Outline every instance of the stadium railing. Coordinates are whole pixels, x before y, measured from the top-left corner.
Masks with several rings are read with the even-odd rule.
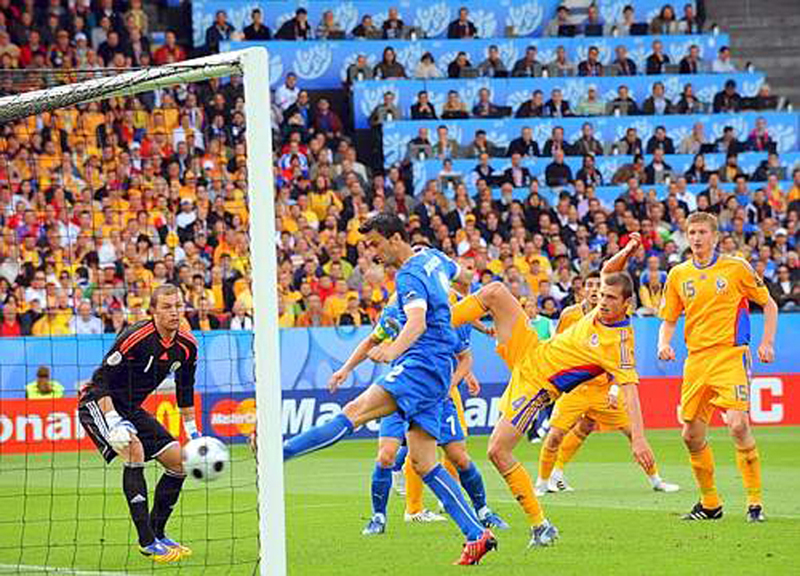
[[[636,101],[640,108],[652,92],[653,85],[658,82],[664,84],[666,97],[676,106],[685,85],[692,84],[694,96],[706,104],[710,112],[713,97],[723,89],[727,80],[735,80],[740,95],[744,97],[754,97],[765,81],[765,75],[760,73],[739,73],[730,75],[717,74],[597,77],[543,78],[486,78],[464,79],[406,80],[401,79],[357,82],[351,86],[355,129],[369,128],[369,118],[375,107],[382,103],[384,93],[391,92],[395,95],[394,102],[402,112],[404,119],[410,119],[410,108],[416,102],[419,91],[427,91],[429,100],[440,116],[449,91],[456,90],[471,116],[472,107],[477,103],[480,90],[488,88],[491,94],[491,102],[498,106],[512,108],[512,117],[523,102],[530,100],[533,90],[542,90],[545,102],[549,99],[552,90],[558,88],[573,110],[586,97],[589,86],[596,88],[598,100],[608,104],[617,97],[619,85],[628,87],[630,97]]]
[[[510,70],[518,59],[523,57],[528,46],[535,45],[538,52],[537,59],[545,64],[555,60],[557,46],[564,46],[569,60],[576,64],[585,59],[590,46],[599,48],[601,64],[607,65],[613,60],[616,46],[625,46],[629,56],[641,71],[646,58],[652,53],[652,42],[657,39],[662,41],[665,52],[675,64],[687,55],[690,47],[696,44],[701,48],[701,57],[708,63],[715,58],[720,47],[729,45],[730,40],[727,34],[713,35],[684,35],[653,37],[546,38],[533,40],[524,38],[509,39],[449,40],[387,40],[364,42],[356,40],[289,42],[221,42],[221,51],[237,50],[252,46],[266,46],[270,53],[270,80],[273,88],[283,83],[286,73],[293,72],[298,76],[300,86],[307,90],[340,89],[347,78],[347,69],[361,55],[365,56],[370,66],[375,66],[381,61],[384,48],[391,47],[396,53],[397,61],[404,66],[407,76],[411,77],[423,54],[430,52],[443,76],[447,75],[447,67],[462,50],[474,66],[478,66],[487,57],[489,46],[496,45],[506,66]]]
[[[550,20],[554,18],[561,0],[530,0],[518,2],[499,2],[492,0],[474,0],[467,2],[452,0],[433,2],[426,0],[410,0],[394,3],[377,0],[338,3],[327,0],[303,1],[299,0],[255,2],[248,0],[202,0],[192,2],[193,37],[196,47],[203,44],[206,29],[213,24],[217,10],[225,10],[229,22],[240,32],[251,23],[251,10],[256,7],[261,8],[265,23],[273,33],[287,20],[294,17],[296,8],[303,7],[308,11],[308,20],[313,30],[319,24],[325,11],[332,10],[339,28],[349,35],[365,15],[371,15],[374,23],[379,29],[388,15],[388,8],[395,5],[403,22],[420,30],[429,38],[446,38],[448,25],[457,18],[460,6],[468,6],[471,20],[476,27],[480,38],[506,37],[508,27],[512,27],[514,36],[531,37],[541,36]],[[642,22],[650,22],[667,2],[662,0],[636,0],[635,4],[638,17]],[[598,0],[600,14],[605,23],[620,21],[625,3],[612,0]]]
[[[405,159],[409,142],[418,135],[420,128],[427,128],[431,142],[435,143],[437,127],[443,125],[448,128],[448,138],[453,139],[461,146],[466,146],[472,141],[477,130],[484,130],[489,141],[500,147],[507,147],[510,141],[520,136],[522,127],[531,127],[534,137],[541,149],[555,127],[563,127],[566,141],[571,143],[580,138],[583,125],[588,122],[594,127],[594,137],[604,144],[620,140],[631,126],[636,129],[644,144],[654,134],[656,127],[663,126],[676,147],[691,131],[695,123],[704,123],[706,137],[710,140],[720,137],[725,127],[733,127],[739,139],[744,139],[754,128],[758,118],[766,119],[768,129],[780,153],[798,151],[798,114],[786,112],[745,112],[735,114],[680,115],[656,116],[616,117],[523,118],[519,119],[402,121],[388,122],[383,125],[383,149],[386,166]]]

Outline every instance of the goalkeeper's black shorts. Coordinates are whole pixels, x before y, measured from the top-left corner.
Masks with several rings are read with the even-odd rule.
[[[122,417],[131,422],[136,429],[136,434],[143,447],[146,462],[155,458],[177,440],[173,437],[155,417],[143,408],[138,408],[133,412]],[[111,462],[117,455],[107,440],[109,428],[102,410],[95,399],[84,396],[79,405],[79,418],[82,425],[107,463]]]

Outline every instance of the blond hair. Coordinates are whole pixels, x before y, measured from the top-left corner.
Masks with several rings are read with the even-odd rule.
[[[157,303],[160,297],[164,296],[168,296],[179,293],[178,287],[173,284],[162,284],[155,289],[152,293],[150,303],[150,309],[154,312],[157,308]]]
[[[695,212],[687,217],[687,227],[696,223],[709,225],[713,233],[718,231],[718,220],[716,216],[710,213],[704,212]]]

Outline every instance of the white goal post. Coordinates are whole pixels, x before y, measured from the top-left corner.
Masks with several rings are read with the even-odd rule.
[[[196,82],[211,78],[240,74],[243,78],[245,97],[247,163],[253,303],[254,307],[254,350],[258,436],[257,451],[260,558],[260,575],[265,576],[284,576],[286,572],[286,552],[282,440],[282,406],[278,323],[277,282],[272,135],[268,54],[265,48],[257,47],[94,79],[67,85],[0,98],[0,124],[58,108],[119,96],[127,96],[184,83]]]

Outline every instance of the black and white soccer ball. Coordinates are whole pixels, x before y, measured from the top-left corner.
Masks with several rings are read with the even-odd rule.
[[[228,448],[217,438],[206,436],[192,440],[185,445],[183,451],[183,460],[184,468],[188,476],[200,481],[209,482],[217,479],[227,472],[230,458]]]

